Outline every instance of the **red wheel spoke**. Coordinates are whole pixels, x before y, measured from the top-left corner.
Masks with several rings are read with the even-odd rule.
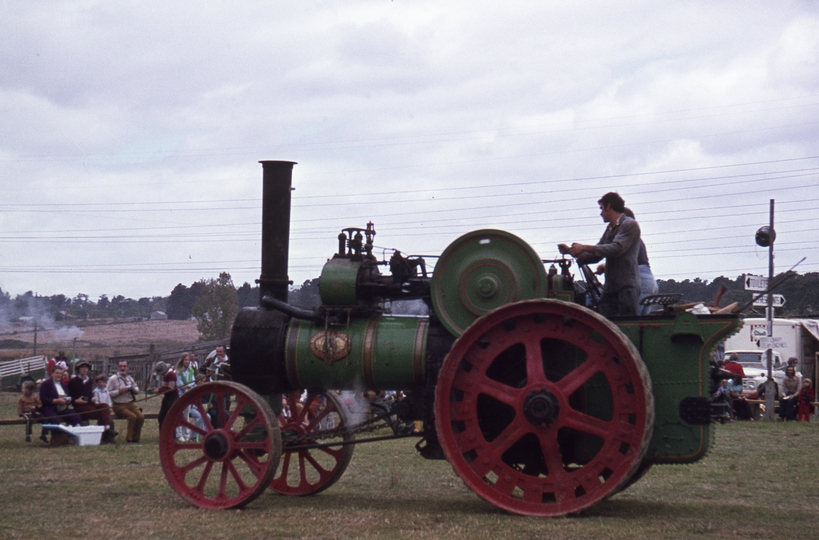
[[[248,467],[254,474],[258,477],[262,471],[266,463],[261,463],[255,455],[244,452],[239,452],[238,456]]]
[[[531,431],[532,427],[525,419],[517,419],[506,427],[496,439],[491,442],[491,447],[497,456],[501,454],[518,441],[525,435]]]
[[[203,493],[204,491],[205,485],[208,479],[213,466],[213,461],[207,461],[201,476],[195,488],[196,492]]]
[[[546,380],[543,363],[543,358],[541,350],[539,335],[527,335],[524,342],[526,353],[526,371],[529,384],[537,382],[542,382]]]
[[[231,430],[236,421],[240,417],[240,413],[249,402],[241,396],[237,396],[237,401],[236,408],[232,411],[230,416],[227,420],[223,425],[223,428],[227,430]],[[258,413],[254,416],[258,417]]]
[[[479,392],[488,395],[501,402],[512,406],[516,405],[520,394],[521,390],[488,378],[480,380],[477,388]]]
[[[311,418],[308,425],[308,430],[312,430],[324,419],[330,414],[336,410],[329,402],[327,404],[319,414]]]
[[[183,450],[200,450],[203,446],[203,441],[195,442],[183,442],[174,440],[172,444],[172,450],[174,453]]]
[[[316,461],[312,455],[308,453],[308,454],[304,456],[306,462],[310,463],[313,467],[319,474],[320,478],[319,482],[326,481],[332,471],[332,468],[329,469],[322,466]]]
[[[567,398],[580,387],[589,381],[595,374],[601,370],[599,364],[588,359],[574,369],[559,381],[557,385]]]
[[[546,463],[548,473],[548,477],[551,482],[555,482],[559,477],[565,474],[564,463],[557,440],[555,432],[551,432],[539,434],[539,440],[542,454]]]
[[[197,433],[200,435],[205,435],[207,432],[198,426],[189,422],[188,420],[181,420],[178,424],[179,427],[185,428]]]
[[[233,462],[229,461],[224,463],[224,465],[228,470],[234,481],[239,488],[240,492],[244,492],[249,489],[249,488],[239,474]]]
[[[607,422],[580,412],[575,410],[571,410],[565,415],[563,423],[563,427],[567,427],[583,433],[594,435],[603,439],[607,440],[614,435],[614,431],[615,425],[611,422]]]
[[[257,416],[252,419],[244,426],[242,430],[235,435],[235,440],[239,441],[245,438],[251,430],[252,430],[256,427],[263,425],[265,422],[263,418]]]
[[[213,430],[214,428],[210,420],[210,416],[206,412],[202,403],[198,403],[194,406],[201,416],[202,421],[205,429],[207,431]]]
[[[286,479],[289,473],[290,468],[291,458],[294,454],[291,452],[283,452],[283,459],[281,467],[280,473],[277,477],[282,477]]]
[[[202,456],[197,459],[189,463],[185,466],[178,468],[183,475],[198,467],[209,460],[206,458],[208,457]]]
[[[218,494],[217,498],[225,499],[227,498],[226,493],[228,473],[227,463],[222,463],[219,482]]]
[[[309,485],[306,475],[307,473],[305,464],[304,453],[299,451],[298,456],[299,478],[300,481],[298,485],[303,486]]]

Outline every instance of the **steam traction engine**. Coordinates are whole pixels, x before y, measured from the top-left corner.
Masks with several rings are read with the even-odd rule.
[[[737,315],[658,314],[610,321],[583,305],[594,301],[593,283],[572,280],[569,260],[553,260],[549,272],[533,249],[514,235],[498,230],[476,230],[457,239],[442,252],[430,277],[424,259],[395,252],[387,262],[373,256],[374,227],[344,229],[338,238],[338,252],[324,265],[320,280],[321,307],[311,310],[288,305],[288,255],[292,162],[263,162],[263,216],[260,308],[241,311],[232,330],[230,356],[234,381],[198,385],[177,400],[161,430],[159,451],[163,468],[174,490],[194,505],[211,508],[241,507],[269,488],[284,495],[310,495],[326,489],[341,477],[358,442],[408,436],[421,437],[416,447],[424,458],[446,458],[465,484],[490,503],[516,514],[552,517],[580,511],[629,486],[654,464],[694,462],[704,456],[712,442],[709,353],[742,324]],[[403,390],[407,397],[387,408],[362,411],[351,397],[365,390]],[[416,298],[428,305],[427,316],[390,315],[390,305]],[[423,420],[423,432],[376,436],[375,427]]]

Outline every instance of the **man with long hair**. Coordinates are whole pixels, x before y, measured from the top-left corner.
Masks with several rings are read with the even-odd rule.
[[[608,225],[599,242],[595,245],[574,243],[570,246],[563,244],[558,245],[560,253],[573,255],[579,264],[591,264],[606,259],[605,272],[605,282],[601,299],[599,303],[600,312],[607,317],[636,315],[640,293],[640,281],[638,267],[638,255],[640,244],[640,228],[638,222],[624,214],[625,202],[617,192],[608,192],[598,201],[601,217]]]

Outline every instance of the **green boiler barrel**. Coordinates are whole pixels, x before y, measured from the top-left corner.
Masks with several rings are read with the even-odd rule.
[[[407,390],[425,385],[425,359],[428,323],[428,318],[383,316],[360,319],[351,319],[348,325],[325,328],[312,322],[293,319],[287,331],[285,353],[285,364],[288,381],[292,388],[353,389],[384,390]]]

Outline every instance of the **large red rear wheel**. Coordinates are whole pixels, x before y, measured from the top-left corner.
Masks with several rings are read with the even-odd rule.
[[[293,392],[285,397],[290,411],[290,416],[279,415],[279,421],[284,441],[281,465],[270,487],[275,492],[286,495],[298,496],[315,494],[333,485],[344,473],[353,455],[354,445],[289,450],[287,446],[303,446],[312,444],[354,440],[354,435],[344,431],[352,422],[351,416],[347,408],[335,392],[330,391],[326,393],[309,391],[303,404],[299,402],[300,392]],[[322,432],[336,432],[332,437],[314,437]],[[288,438],[294,442],[288,443]]]
[[[209,509],[236,508],[249,503],[265,490],[274,476],[281,454],[281,438],[277,420],[269,404],[249,388],[230,382],[217,382],[194,387],[181,396],[173,405],[163,423],[160,435],[160,460],[164,472],[174,490],[191,504]]]
[[[435,398],[436,429],[445,454],[459,477],[482,498],[507,511],[523,515],[556,516],[578,512],[615,493],[640,466],[652,434],[654,410],[650,378],[637,350],[617,327],[588,308],[560,301],[545,299],[520,302],[502,307],[475,321],[453,345],[440,371]]]

